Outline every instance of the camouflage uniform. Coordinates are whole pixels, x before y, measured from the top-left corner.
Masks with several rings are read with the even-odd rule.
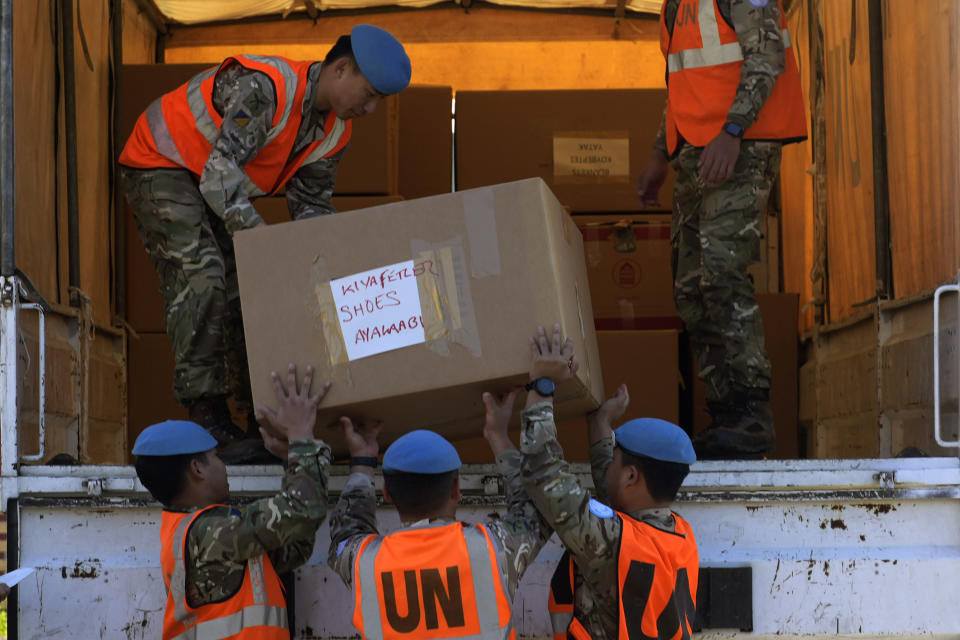
[[[617,639],[619,631],[619,607],[618,564],[622,523],[619,518],[605,518],[594,515],[589,506],[591,496],[564,460],[561,446],[558,442],[552,402],[544,401],[528,407],[522,415],[521,445],[523,482],[529,496],[575,560],[574,587],[574,615],[584,626],[594,640]],[[606,504],[605,481],[606,470],[613,460],[614,439],[608,438],[591,446],[590,453],[595,499]],[[675,520],[669,508],[653,508],[628,513],[632,517],[666,531],[675,531]]]
[[[192,607],[222,601],[234,595],[242,585],[247,559],[266,552],[278,574],[288,573],[308,560],[313,550],[315,533],[327,512],[327,476],[331,453],[328,445],[321,441],[309,440],[295,440],[290,443],[287,468],[281,492],[275,496],[255,501],[241,510],[225,506],[208,510],[191,525],[187,538],[186,575],[188,604]],[[166,508],[170,511],[193,512],[197,507],[185,509]]]
[[[264,222],[251,203],[243,183],[243,166],[264,147],[276,109],[275,91],[269,76],[230,62],[215,76],[212,102],[224,120],[200,178],[185,169],[139,169],[121,167],[122,188],[131,207],[143,244],[160,278],[167,330],[175,357],[174,397],[184,405],[201,398],[232,394],[242,402],[250,403],[250,387],[231,234]],[[286,184],[287,201],[294,220],[334,212],[331,201],[341,152],[301,167]],[[322,64],[316,63],[309,68],[302,118],[291,156],[323,136],[323,123],[328,113],[315,110],[312,103]]]
[[[492,517],[482,522],[490,534],[496,550],[497,562],[504,580],[508,597],[513,600],[521,578],[552,533],[524,491],[520,473],[520,452],[514,449],[500,453],[497,459],[498,470],[503,478],[507,502],[507,511],[503,517]],[[376,497],[372,477],[363,473],[354,473],[349,477],[329,522],[331,540],[329,554],[329,564],[341,577],[348,586],[352,586],[354,562],[358,548],[369,535],[379,533],[376,522]],[[404,528],[414,528],[452,522],[443,518],[402,524]]]
[[[763,328],[753,285],[746,268],[760,259],[761,222],[773,183],[780,169],[781,142],[743,140],[732,176],[719,186],[702,184],[697,164],[703,149],[681,141],[671,161],[676,174],[671,238],[677,309],[691,337],[715,425],[720,421],[737,422],[737,407],[768,396],[770,384],[770,363],[765,349]],[[757,7],[746,0],[718,0],[719,13],[735,28],[743,54],[742,76],[727,118],[747,130],[755,120],[786,65],[777,2],[772,0],[764,7]],[[667,0],[663,8],[666,24],[672,30],[680,0]],[[654,147],[667,154],[664,114]],[[768,407],[763,417],[763,442],[773,442]],[[720,416],[725,406],[733,417]]]

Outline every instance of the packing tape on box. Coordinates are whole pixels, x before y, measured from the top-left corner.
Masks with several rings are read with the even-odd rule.
[[[462,199],[470,259],[471,274],[474,278],[499,275],[501,267],[494,204],[494,189],[463,191]]]
[[[411,252],[415,259],[429,261],[434,267],[417,278],[426,343],[429,348],[439,355],[449,355],[449,343],[453,342],[465,346],[476,358],[483,357],[470,286],[470,276],[467,272],[467,264],[461,238],[457,237],[447,242],[432,244],[422,240],[411,240]]]
[[[458,237],[447,242],[432,244],[417,239],[410,243],[413,260],[384,268],[381,277],[388,278],[415,280],[416,311],[409,313],[409,320],[403,329],[422,327],[424,344],[438,355],[450,355],[450,342],[465,346],[475,357],[481,357],[482,353],[470,287],[470,279],[462,239]],[[356,343],[367,342],[368,338],[362,332],[345,336],[343,320],[351,320],[350,307],[339,308],[333,286],[335,279],[338,287],[350,289],[353,281],[331,278],[324,260],[318,256],[313,263],[311,277],[311,298],[307,304],[314,316],[314,333],[322,343],[319,352],[327,352],[330,366],[340,369],[349,380],[349,367],[344,366],[351,361],[351,351],[346,341],[351,338]],[[396,292],[383,290],[376,297],[377,301],[386,296],[387,306],[392,306]],[[395,323],[375,336],[397,333]],[[378,351],[373,351],[353,358],[372,355],[400,347],[396,346]],[[412,340],[401,346],[420,344],[420,340]],[[357,354],[357,346],[351,342],[352,350]],[[366,304],[372,304],[368,297]],[[366,282],[362,277],[358,282]]]

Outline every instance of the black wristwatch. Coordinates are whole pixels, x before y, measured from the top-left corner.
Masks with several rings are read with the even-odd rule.
[[[728,121],[723,127],[723,131],[728,134],[737,138],[742,139],[745,131],[743,127],[733,122]]]
[[[544,377],[540,377],[529,382],[524,386],[527,391],[535,390],[540,395],[546,397],[551,397],[555,394],[556,385],[552,379]]]
[[[350,460],[350,466],[364,466],[371,467],[375,469],[377,467],[378,461],[376,456],[353,456]]]

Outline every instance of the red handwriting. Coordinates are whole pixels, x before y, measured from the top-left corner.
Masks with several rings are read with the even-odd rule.
[[[341,316],[341,322],[345,323],[386,308],[400,306],[401,302],[397,290],[392,290],[387,292],[354,304],[342,305],[339,309]]]
[[[384,324],[375,325],[371,327],[361,328],[356,331],[354,344],[360,344],[365,343],[393,334],[399,334],[411,330],[415,330],[423,326],[422,316],[414,316],[406,320],[402,320],[388,325]]]
[[[356,279],[349,282],[340,282],[341,295],[356,294],[369,289],[386,289],[386,284],[397,282],[407,278],[418,277],[428,272],[435,276],[439,276],[433,260],[423,260],[414,264],[412,269],[406,266],[399,269],[386,268],[378,274],[366,276],[360,279]]]

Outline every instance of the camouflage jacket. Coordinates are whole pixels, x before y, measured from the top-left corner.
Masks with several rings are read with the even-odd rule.
[[[586,628],[594,640],[617,639],[619,630],[618,581],[617,571],[622,523],[618,517],[599,517],[590,506],[591,497],[564,459],[554,423],[552,402],[544,401],[525,409],[522,418],[521,446],[523,482],[528,494],[575,560],[574,593],[574,614]],[[597,500],[606,504],[605,481],[606,470],[613,458],[614,440],[610,438],[593,445],[590,452],[592,473]],[[668,508],[631,511],[631,517],[669,531],[674,530],[676,522]]]
[[[746,129],[752,125],[772,91],[777,78],[785,69],[785,60],[780,23],[780,12],[777,0],[769,0],[765,6],[757,7],[748,0],[716,0],[721,14],[736,31],[743,56],[740,80],[733,103],[728,111],[728,121],[733,122]],[[681,0],[667,0],[662,9],[668,29],[672,31]],[[667,153],[665,111],[654,144],[655,148]]]
[[[242,584],[247,559],[266,552],[278,573],[286,573],[303,564],[311,555],[316,531],[327,512],[327,479],[331,453],[326,442],[312,440],[295,440],[290,443],[288,463],[281,490],[277,495],[255,501],[242,508],[216,507],[199,516],[191,526],[187,536],[186,575],[188,604],[193,607],[224,600],[235,594]],[[192,512],[198,509],[193,507],[188,509],[167,509],[180,512]]]
[[[212,101],[223,120],[199,180],[199,190],[211,209],[224,220],[226,228],[230,233],[259,224],[262,220],[250,202],[250,196],[244,185],[243,167],[266,145],[277,103],[274,86],[267,74],[248,69],[235,62],[224,65],[214,80]],[[335,212],[331,200],[336,178],[336,167],[345,149],[329,158],[324,158],[300,167],[286,184],[286,195],[292,218],[296,219]],[[321,62],[310,66],[302,111],[303,119],[296,136],[291,156],[295,155],[312,142],[323,137],[323,123],[329,113],[317,111],[312,104],[321,69]]]
[[[496,465],[504,480],[507,504],[506,514],[489,517],[483,523],[489,532],[496,548],[498,565],[505,578],[508,597],[513,600],[521,578],[551,534],[551,531],[524,492],[520,475],[520,452],[514,449],[499,454]],[[371,534],[379,534],[376,522],[376,497],[372,477],[363,473],[353,473],[349,478],[330,518],[330,537],[329,563],[349,587],[352,583],[354,562],[358,547]],[[405,529],[435,524],[444,520],[422,521],[414,523],[402,523]]]

